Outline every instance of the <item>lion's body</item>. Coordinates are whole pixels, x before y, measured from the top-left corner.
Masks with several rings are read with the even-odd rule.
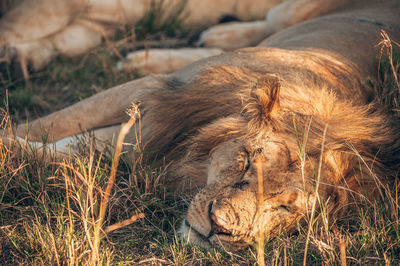
[[[375,80],[376,67],[374,63],[378,54],[379,31],[384,28],[393,39],[400,40],[400,3],[396,1],[374,1],[364,0],[330,15],[315,19],[273,35],[255,48],[248,48],[202,60],[170,75],[149,77],[122,85],[32,123],[29,139],[40,141],[41,127],[50,128],[50,136],[53,142],[93,128],[99,136],[108,136],[116,132],[116,128],[103,128],[125,121],[124,109],[133,101],[142,101],[142,141],[148,144],[146,148],[173,162],[168,175],[172,184],[192,190],[202,188],[190,205],[187,218],[187,225],[183,224],[182,235],[192,241],[206,245],[222,243],[230,248],[242,248],[252,241],[260,229],[272,235],[282,228],[289,227],[307,212],[315,198],[315,178],[320,175],[319,199],[326,204],[327,211],[339,215],[351,204],[352,194],[367,191],[367,196],[373,197],[374,172],[384,180],[384,173],[399,163],[399,133],[390,121],[390,116],[371,104],[375,92],[367,80]],[[257,160],[261,160],[264,184],[264,202],[259,206],[257,200]],[[19,135],[25,135],[21,126]]]

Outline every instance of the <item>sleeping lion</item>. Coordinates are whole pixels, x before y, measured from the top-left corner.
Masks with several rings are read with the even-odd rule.
[[[242,249],[253,242],[260,231],[272,237],[284,230],[290,230],[310,212],[313,205],[322,206],[329,215],[339,217],[353,207],[352,203],[362,196],[372,199],[376,196],[376,184],[387,180],[394,169],[398,169],[400,154],[400,132],[384,109],[375,102],[376,92],[370,84],[376,82],[376,58],[379,53],[379,32],[383,29],[395,40],[400,40],[400,2],[396,0],[356,0],[327,15],[319,17],[278,32],[260,43],[258,47],[246,48],[201,60],[169,75],[152,75],[117,86],[55,113],[18,127],[16,135],[39,147],[44,130],[58,153],[74,152],[74,145],[81,134],[92,130],[100,150],[103,142],[111,143],[121,124],[129,119],[125,111],[131,104],[140,102],[142,141],[152,156],[169,163],[167,184],[178,191],[197,193],[192,200],[180,232],[182,239],[208,247],[221,245],[230,250]],[[263,183],[262,202],[258,202],[258,186]],[[133,132],[125,142],[136,143]]]

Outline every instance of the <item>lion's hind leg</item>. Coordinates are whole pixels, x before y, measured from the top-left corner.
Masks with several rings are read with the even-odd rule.
[[[71,106],[41,118],[29,123],[18,125],[16,132],[16,136],[35,142],[41,142],[44,136],[52,143],[67,137],[73,136],[96,129],[105,128],[128,121],[130,117],[125,113],[131,104],[143,101],[148,94],[157,90],[162,90],[165,85],[164,75],[152,75],[117,86],[104,91]],[[140,107],[147,105],[144,101]]]

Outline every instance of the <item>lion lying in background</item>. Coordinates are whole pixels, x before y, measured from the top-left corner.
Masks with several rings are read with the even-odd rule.
[[[154,12],[156,23],[161,25],[173,17],[177,17],[182,28],[187,31],[196,31],[217,23],[224,15],[232,15],[242,20],[246,20],[264,17],[267,11],[282,0],[204,0],[200,1],[192,0],[56,0],[24,0],[14,6],[0,21],[0,44],[9,60],[14,58],[21,63],[22,67],[26,72],[27,64],[31,64],[34,70],[39,69],[58,53],[68,56],[75,56],[85,53],[89,49],[100,44],[103,37],[109,36],[124,25],[132,25],[142,19],[150,12]]]
[[[28,64],[34,70],[38,70],[59,53],[70,57],[83,54],[100,43],[102,39],[113,34],[119,28],[136,23],[152,11],[155,15],[156,24],[161,25],[175,16],[179,20],[182,28],[186,31],[195,32],[215,24],[226,15],[234,16],[242,20],[257,19],[267,17],[264,21],[225,23],[209,29],[201,34],[198,44],[206,48],[199,49],[155,49],[133,52],[118,64],[118,68],[127,71],[135,70],[143,74],[158,73],[170,73],[188,64],[203,58],[219,54],[226,50],[232,50],[243,47],[254,46],[271,34],[289,26],[326,13],[352,0],[340,0],[336,1],[324,0],[319,1],[301,0],[204,0],[200,1],[190,0],[60,0],[23,0],[15,2],[14,6],[0,21],[0,52],[2,49],[2,60],[10,61],[15,60],[19,62],[25,77],[28,77]]]
[[[248,246],[261,230],[271,237],[284,230],[291,230],[300,219],[306,217],[315,201],[328,214],[338,217],[347,211],[361,194],[371,199],[376,196],[376,183],[385,182],[387,174],[398,167],[400,160],[399,130],[380,106],[373,102],[376,93],[367,81],[376,82],[376,60],[379,32],[382,28],[395,40],[400,40],[400,3],[396,0],[366,0],[354,2],[329,15],[314,19],[280,32],[263,41],[258,47],[242,49],[199,61],[169,75],[153,75],[112,88],[65,109],[44,117],[29,124],[18,127],[17,135],[32,142],[42,141],[42,131],[46,131],[57,152],[71,152],[78,135],[90,130],[100,141],[111,142],[120,129],[119,124],[129,119],[124,110],[133,102],[141,102],[142,143],[158,158],[165,158],[170,164],[166,183],[177,189],[199,191],[192,201],[181,229],[181,237],[204,246],[221,245],[229,249],[239,249]],[[264,201],[259,205],[257,201],[258,184],[256,172],[262,169]],[[133,132],[127,142],[136,143]]]

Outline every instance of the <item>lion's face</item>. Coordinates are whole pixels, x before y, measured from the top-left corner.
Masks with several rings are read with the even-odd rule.
[[[261,233],[273,238],[282,231],[291,231],[300,219],[309,215],[313,205],[318,202],[316,208],[323,209],[326,214],[334,213],[339,216],[346,212],[354,197],[353,193],[360,193],[360,187],[373,187],[373,178],[363,166],[358,173],[358,157],[343,145],[343,140],[336,137],[337,131],[333,129],[325,135],[326,124],[321,118],[313,117],[312,126],[309,130],[304,127],[293,128],[293,124],[306,125],[312,118],[288,112],[284,101],[280,107],[279,95],[280,81],[271,75],[257,81],[257,85],[241,95],[243,106],[241,115],[222,118],[200,129],[197,135],[193,137],[186,156],[180,163],[178,174],[192,180],[207,180],[205,187],[196,195],[190,204],[186,218],[180,230],[181,237],[186,241],[199,244],[206,247],[219,246],[232,250],[243,248],[254,242]],[[306,143],[299,145],[307,137]],[[316,192],[318,186],[318,198]]]
[[[207,169],[204,173],[207,177],[207,184],[195,197],[191,203],[184,223],[181,229],[181,236],[190,242],[199,244],[203,246],[220,245],[230,249],[238,249],[246,247],[256,239],[262,229],[266,235],[272,236],[289,227],[305,214],[312,199],[312,189],[304,182],[298,162],[298,155],[293,142],[284,132],[276,129],[271,119],[279,112],[279,80],[272,76],[257,82],[257,87],[249,94],[244,96],[243,116],[228,123],[226,119],[205,130],[205,139],[218,139],[218,130],[230,123],[234,125],[242,124],[241,128],[246,128],[240,136],[231,137],[215,142],[207,153]],[[198,144],[208,142],[199,138]],[[262,177],[262,182],[257,181]]]
[[[207,186],[198,193],[190,204],[186,220],[182,227],[183,238],[204,246],[221,245],[229,249],[239,249],[247,246],[253,241],[262,228],[267,235],[274,236],[281,230],[291,226],[306,212],[312,198],[310,193],[305,191],[305,185],[301,179],[301,174],[294,163],[288,146],[285,141],[273,135],[262,140],[244,141],[239,139],[227,141],[216,146],[211,153],[209,160]],[[259,187],[257,169],[262,169],[263,191],[263,202],[259,203],[258,191]]]

